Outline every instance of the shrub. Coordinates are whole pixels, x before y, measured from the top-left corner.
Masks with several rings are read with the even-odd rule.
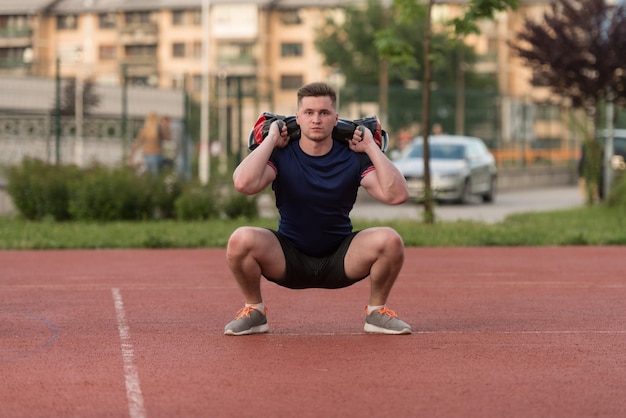
[[[217,217],[219,216],[219,209],[216,203],[216,198],[215,194],[210,186],[204,186],[196,184],[192,184],[185,189],[177,199],[175,203],[176,218],[182,220],[204,220]]]
[[[86,171],[80,182],[76,183],[71,195],[69,210],[73,217],[78,220],[95,221],[130,220],[151,219],[154,213],[154,206],[153,197],[156,187],[156,182],[149,176],[138,176],[132,171],[128,169],[113,169],[97,166]]]
[[[50,165],[40,160],[27,158],[18,166],[14,166],[7,169],[7,192],[11,197],[14,205],[27,220],[38,220],[50,217],[55,220],[66,220],[71,218],[68,205],[71,185],[80,180],[80,170],[75,166]]]
[[[614,183],[612,184],[610,192],[607,199],[607,205],[611,207],[621,207],[626,208],[626,174],[620,173],[614,177]]]
[[[183,182],[174,175],[169,173],[157,179],[154,177],[148,179],[151,183],[153,204],[156,210],[155,216],[158,218],[164,218],[171,219],[176,217],[176,211],[175,202],[180,197],[183,192]]]
[[[255,219],[259,216],[256,196],[249,196],[238,193],[234,193],[225,198],[223,205],[223,211],[227,218],[236,219],[241,217],[249,219]]]
[[[22,165],[8,169],[8,190],[16,207],[26,219],[37,220],[49,218],[56,220],[105,221],[134,220],[145,220],[159,218],[176,218],[182,220],[204,220],[218,217],[222,214],[228,218],[258,218],[257,198],[233,192],[223,185],[203,186],[196,183],[184,184],[170,173],[157,177],[147,174],[139,176],[132,170],[125,168],[112,168],[96,165],[83,170],[73,166],[53,166],[37,160],[25,160]]]

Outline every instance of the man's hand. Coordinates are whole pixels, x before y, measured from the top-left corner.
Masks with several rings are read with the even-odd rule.
[[[287,127],[286,123],[282,120],[276,120],[270,124],[268,135],[266,139],[274,142],[274,147],[280,148],[284,148],[289,142],[290,138]]]
[[[297,123],[295,116],[283,116],[274,114],[270,112],[263,112],[259,117],[249,135],[248,142],[248,149],[251,151],[261,145],[270,134],[270,129],[278,120],[282,123],[274,133],[278,132],[278,136],[282,137],[282,139],[272,145],[282,148],[291,140],[300,139],[300,129]],[[286,139],[283,137],[285,130],[287,135]]]
[[[375,144],[378,148],[374,141],[372,132],[366,127],[360,124],[355,130],[351,139],[348,143],[350,149],[356,152],[365,152],[366,148],[371,144]]]

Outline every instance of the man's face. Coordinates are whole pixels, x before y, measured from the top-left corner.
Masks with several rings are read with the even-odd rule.
[[[338,115],[333,107],[331,98],[327,96],[319,97],[303,97],[296,115],[296,119],[301,129],[301,133],[302,137],[315,141],[321,141],[326,139],[332,135],[332,131],[338,120]]]

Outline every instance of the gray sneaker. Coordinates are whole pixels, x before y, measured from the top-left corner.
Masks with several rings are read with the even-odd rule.
[[[411,334],[412,332],[411,327],[406,323],[398,318],[395,312],[385,307],[376,310],[369,314],[367,314],[367,306],[366,308],[366,315],[364,331],[369,333],[392,334]]]
[[[266,316],[267,308],[262,312],[252,307],[243,307],[238,313],[235,319],[225,326],[224,333],[226,335],[233,335],[235,336],[262,333],[266,333],[269,329]]]

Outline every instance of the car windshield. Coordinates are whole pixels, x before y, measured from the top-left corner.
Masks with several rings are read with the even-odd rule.
[[[465,154],[464,151],[464,146],[456,144],[435,144],[431,143],[429,148],[430,152],[430,159],[444,159],[448,160],[463,159]],[[407,156],[407,158],[423,158],[423,144],[415,144]]]

